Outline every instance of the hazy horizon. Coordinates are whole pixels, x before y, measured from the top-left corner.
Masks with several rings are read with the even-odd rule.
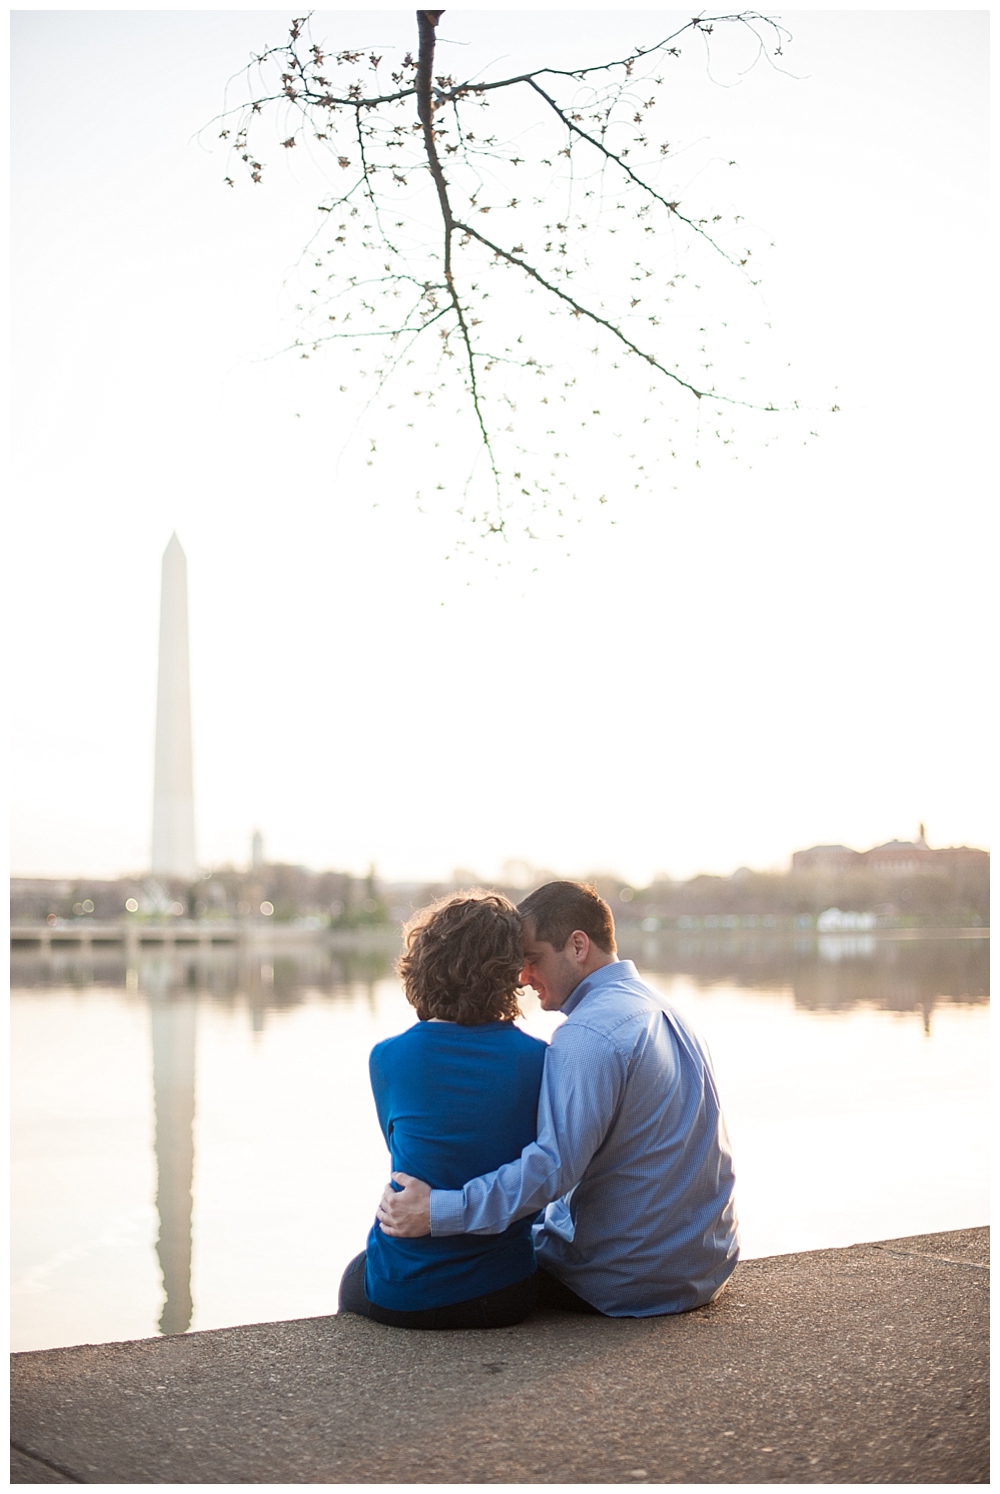
[[[745,869],[764,874],[786,874],[790,869],[793,852],[812,848],[805,846],[794,846],[782,863],[765,866],[751,866],[746,860],[724,868],[705,867],[681,877],[660,868],[645,882],[627,879],[614,867],[593,865],[583,868],[535,867],[520,857],[506,857],[497,869],[454,867],[450,872],[432,875],[412,871],[390,876],[382,873],[376,862],[368,862],[363,871],[333,864],[311,865],[303,862],[285,863],[264,855],[263,865],[293,864],[317,875],[326,871],[347,872],[362,878],[372,866],[377,879],[386,883],[457,882],[465,884],[530,886],[550,877],[580,879],[604,877],[641,888],[657,881],[687,881],[698,876],[732,877],[736,872]],[[133,867],[108,876],[78,871],[35,872],[11,871],[11,879],[73,881],[91,881],[163,878],[163,874]],[[249,854],[243,859],[202,865],[200,876],[210,872],[228,870],[242,871],[250,868]],[[915,830],[911,836],[902,834],[889,838],[905,842],[917,839]],[[938,850],[946,847],[928,838],[928,844]],[[865,845],[849,847],[861,851],[873,848]],[[847,842],[831,841],[822,844],[841,845]],[[989,851],[989,845],[979,845],[974,848]]]

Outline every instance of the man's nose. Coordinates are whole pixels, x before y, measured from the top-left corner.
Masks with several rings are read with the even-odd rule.
[[[530,967],[527,963],[522,967],[519,978],[520,985],[531,985],[530,974]]]

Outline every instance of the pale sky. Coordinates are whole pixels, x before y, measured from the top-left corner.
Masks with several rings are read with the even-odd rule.
[[[453,550],[462,524],[446,505],[419,515],[411,494],[449,472],[449,447],[394,446],[370,469],[336,406],[337,352],[305,362],[277,355],[295,332],[289,273],[316,220],[316,197],[303,163],[276,157],[262,188],[223,186],[232,164],[207,124],[251,51],[282,40],[292,11],[15,11],[12,42],[14,167],[13,868],[15,873],[116,875],[149,865],[159,557],[175,528],[189,560],[198,852],[203,865],[246,861],[255,825],[271,858],[401,877],[445,876],[461,866],[490,879],[510,857],[571,875],[607,869],[632,880],[785,865],[792,849],[831,840],[863,847],[926,827],[931,844],[987,844],[986,588],[988,387],[984,322],[988,12],[979,11],[780,12],[794,38],[781,73],[765,67],[714,82],[683,58],[670,106],[672,131],[695,158],[738,160],[729,199],[773,250],[761,257],[770,336],[761,351],[815,415],[816,438],[783,416],[741,422],[738,459],[699,436],[691,408],[673,405],[685,450],[650,493],[634,493],[628,473],[568,542],[514,543],[503,566]],[[659,36],[687,17],[660,11],[450,11],[440,27],[462,71],[511,70],[527,57],[569,67]],[[412,12],[318,12],[312,29],[337,46],[413,46]]]

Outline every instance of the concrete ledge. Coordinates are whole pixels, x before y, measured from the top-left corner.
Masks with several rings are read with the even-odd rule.
[[[12,1356],[12,1483],[156,1483],[988,1483],[988,1230],[983,1228],[744,1262],[717,1303],[688,1315],[648,1320],[599,1320],[546,1312],[508,1331],[433,1334],[393,1330],[352,1317],[330,1317]]]

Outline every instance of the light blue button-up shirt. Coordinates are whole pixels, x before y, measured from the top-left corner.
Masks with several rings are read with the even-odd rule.
[[[431,1235],[499,1233],[515,1220],[546,1207],[534,1230],[538,1261],[601,1312],[613,1316],[647,1316],[689,1310],[713,1299],[733,1271],[739,1250],[732,1161],[713,1070],[707,1050],[686,1021],[663,996],[640,979],[632,961],[615,961],[583,979],[561,1008],[568,1019],[556,1029],[546,1055],[538,1111],[538,1136],[516,1160],[457,1189],[431,1192]]]

